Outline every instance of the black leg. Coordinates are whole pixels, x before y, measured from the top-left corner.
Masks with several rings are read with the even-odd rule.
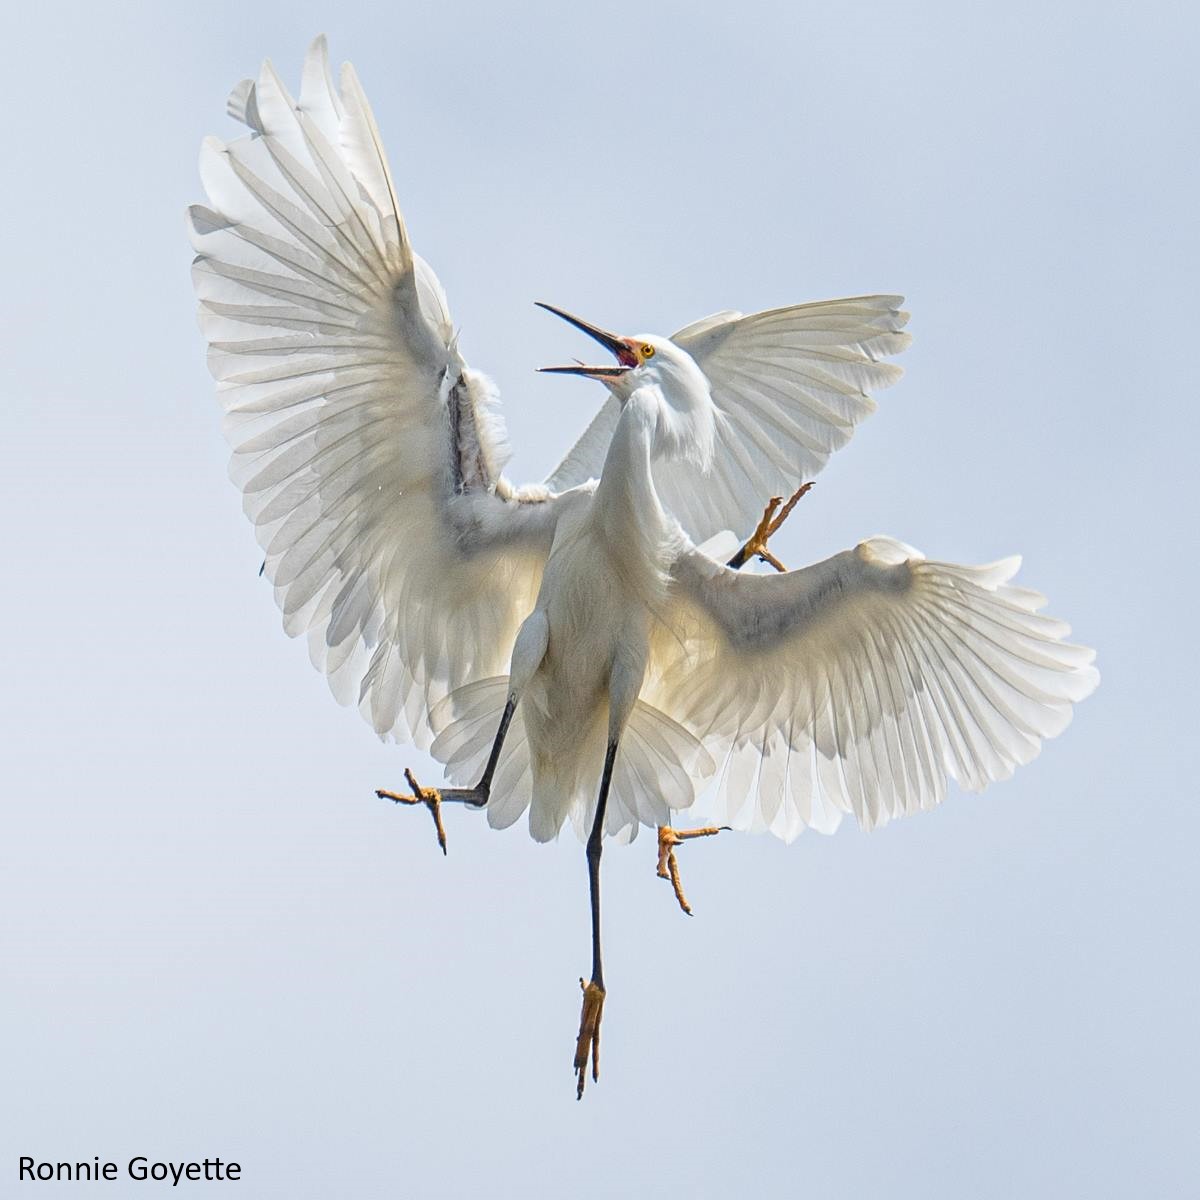
[[[515,709],[516,702],[510,698],[504,709],[488,760],[479,783],[473,788],[456,788],[440,789],[442,802],[459,802],[476,807],[484,807],[490,798],[490,789],[492,780]]]
[[[592,1079],[599,1081],[599,1031],[603,1005],[606,994],[603,981],[600,916],[600,865],[605,816],[617,746],[615,741],[608,744],[595,816],[587,843],[586,856],[588,865],[592,936],[592,971],[590,981],[586,984],[580,980],[583,991],[583,1005],[574,1061],[574,1069],[577,1075],[577,1099],[583,1096],[588,1064],[590,1056]]]
[[[588,866],[592,930],[592,948],[593,960],[591,981],[603,990],[603,977],[600,924],[600,862],[602,850],[603,827],[617,746],[615,742],[608,745],[602,776],[596,814],[587,844],[586,853]]]
[[[477,790],[483,793],[483,799],[481,803],[485,804],[490,795],[490,786],[515,709],[515,700],[510,696],[504,708],[494,743]]]

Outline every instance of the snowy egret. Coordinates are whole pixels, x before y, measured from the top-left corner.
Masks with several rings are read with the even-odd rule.
[[[581,1096],[589,1064],[595,1079],[604,988],[600,938],[599,865],[604,835],[630,840],[642,823],[659,829],[658,865],[686,910],[674,850],[683,839],[728,825],[794,836],[806,825],[829,830],[849,811],[865,828],[941,802],[949,777],[975,790],[1032,758],[1097,683],[1090,650],[1065,643],[1066,625],[1038,613],[1043,598],[1011,583],[1017,559],[974,568],[929,561],[903,543],[880,536],[806,569],[760,576],[735,569],[750,555],[772,558],[766,542],[784,515],[769,497],[798,493],[873,407],[868,391],[893,383],[899,369],[880,360],[908,344],[898,297],[870,296],[704,319],[671,336],[621,336],[551,308],[611,351],[613,363],[547,368],[601,381],[607,402],[546,484],[515,487],[502,476],[506,443],[495,389],[463,360],[437,276],[412,250],[376,125],[352,67],[335,87],[322,38],[307,55],[297,102],[269,65],[233,91],[228,108],[251,132],[230,143],[205,140],[200,168],[211,206],[190,209],[201,320],[234,451],[233,463],[289,635],[303,635],[338,700],[357,703],[379,734],[430,748],[455,787],[380,794],[431,808],[443,848],[442,802],[482,807],[496,828],[527,815],[535,839],[552,839],[568,817],[587,840],[593,955],[573,1064]],[[676,832],[671,823],[709,780],[713,826]],[[749,528],[758,525],[728,566],[712,554],[724,531]]]

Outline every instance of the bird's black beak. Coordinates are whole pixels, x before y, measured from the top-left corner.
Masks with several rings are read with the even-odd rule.
[[[591,366],[580,364],[572,366],[557,366],[540,368],[541,372],[571,374],[603,379],[620,376],[637,365],[637,359],[626,340],[565,311],[543,302],[534,302],[540,307],[554,314],[593,338],[611,352],[618,360],[618,366]]]

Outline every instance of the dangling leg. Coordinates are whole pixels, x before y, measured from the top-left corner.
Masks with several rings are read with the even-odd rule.
[[[485,807],[490,797],[490,786],[517,703],[516,693],[509,694],[489,757],[479,784],[469,789],[459,788],[437,789],[421,787],[407,767],[404,774],[413,793],[406,795],[380,789],[375,790],[377,796],[400,804],[411,805],[423,804],[430,810],[436,829],[438,843],[444,855],[447,853],[447,840],[441,817],[441,804],[449,802],[459,802],[475,807]]]
[[[796,504],[813,486],[813,482],[806,482],[784,504],[781,497],[772,497],[765,508],[762,518],[749,539],[726,565],[733,569],[741,569],[751,558],[756,557],[772,566],[779,572],[786,572],[786,567],[767,548],[768,539],[776,533],[791,513]]]
[[[574,1060],[574,1069],[577,1074],[577,1099],[581,1099],[584,1092],[588,1062],[590,1053],[592,1079],[599,1081],[599,1033],[605,994],[601,950],[600,909],[600,864],[605,814],[617,747],[616,741],[610,741],[607,748],[596,811],[586,850],[589,878],[592,936],[592,969],[590,981],[586,983],[580,979],[583,996],[580,1026]]]

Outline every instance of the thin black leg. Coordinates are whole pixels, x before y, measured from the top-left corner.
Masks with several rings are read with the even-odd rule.
[[[589,874],[592,935],[592,973],[590,982],[579,981],[583,990],[583,1005],[573,1064],[577,1079],[577,1099],[581,1099],[584,1092],[589,1057],[593,1081],[599,1078],[599,1031],[606,992],[603,983],[600,920],[600,864],[605,816],[617,746],[615,741],[608,745],[602,776],[596,811],[586,850]]]
[[[602,776],[596,812],[586,849],[586,855],[588,864],[591,911],[593,960],[591,981],[603,990],[603,977],[600,923],[600,862],[602,850],[603,829],[609,791],[617,747],[617,743],[613,742],[608,745]]]
[[[485,804],[490,794],[490,786],[515,709],[515,700],[510,697],[505,706],[490,755],[477,790],[483,793]]]

